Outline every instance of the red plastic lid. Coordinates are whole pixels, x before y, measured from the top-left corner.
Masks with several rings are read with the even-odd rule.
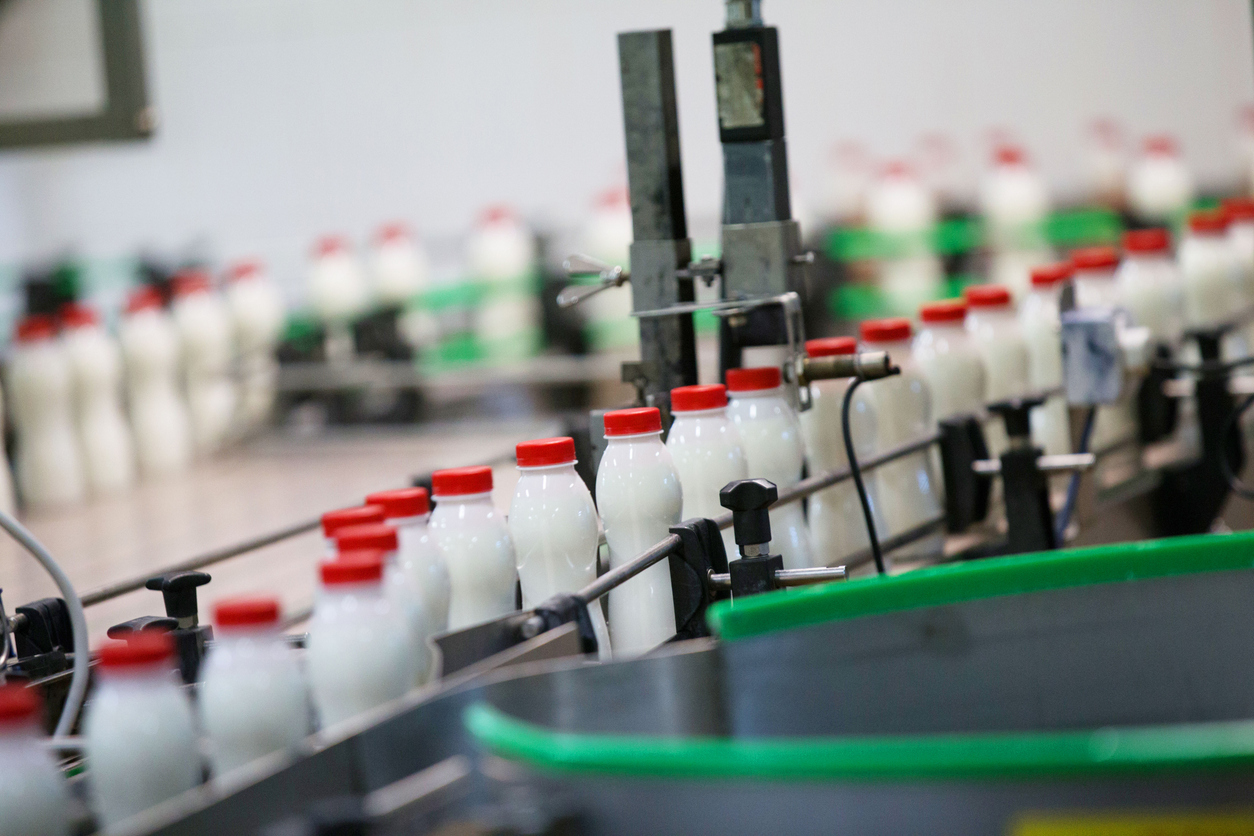
[[[1254,220],[1254,198],[1244,197],[1233,197],[1224,200],[1222,206],[1230,221],[1247,221]]]
[[[429,513],[430,509],[429,495],[427,489],[422,487],[412,487],[378,492],[367,495],[366,500],[367,505],[377,506],[383,509],[385,518],[395,519],[419,516]]]
[[[662,428],[660,411],[654,407],[643,407],[618,410],[605,413],[604,418],[604,433],[605,437],[635,435],[639,434],[660,432]]]
[[[398,547],[398,530],[393,526],[380,523],[371,524],[346,526],[336,531],[335,538],[338,553],[344,553],[361,550],[380,550],[386,552],[395,551]]]
[[[781,386],[782,378],[780,368],[773,366],[748,368],[729,369],[726,374],[726,386],[728,391],[735,392],[756,391],[773,389]]]
[[[407,226],[401,222],[394,222],[385,224],[378,229],[377,236],[377,240],[381,243],[390,243],[409,240],[410,236]]]
[[[929,323],[960,323],[964,321],[968,308],[967,302],[960,299],[950,299],[924,304],[919,311],[919,316],[922,322]]]
[[[15,724],[25,724],[37,718],[41,709],[41,701],[37,692],[25,685],[14,682],[0,686],[0,726]]]
[[[1002,166],[1013,166],[1024,165],[1027,161],[1024,149],[1016,145],[1004,144],[997,147],[994,151],[994,160],[997,165]]]
[[[23,317],[18,323],[15,332],[16,342],[27,343],[55,338],[57,332],[56,321],[52,316],[44,314],[32,314]]]
[[[725,407],[728,402],[726,386],[720,384],[703,384],[678,387],[671,390],[671,407],[673,412],[685,412],[709,410]]]
[[[383,507],[373,504],[335,510],[323,514],[321,521],[324,537],[333,538],[338,530],[348,526],[368,524],[382,524],[386,518],[386,513]]]
[[[969,306],[982,308],[991,307],[1000,307],[1010,305],[1012,301],[1012,296],[1006,287],[999,285],[986,285],[968,286],[963,293]]]
[[[495,204],[485,207],[482,211],[479,218],[479,225],[483,226],[515,220],[518,217],[516,211],[510,206],[506,204]]]
[[[1095,270],[1112,269],[1117,266],[1119,259],[1119,252],[1112,246],[1095,246],[1077,249],[1070,254],[1072,262],[1076,270]]]
[[[126,313],[136,313],[141,311],[162,308],[164,303],[160,292],[154,287],[150,285],[144,285],[134,289],[129,296],[126,303]]]
[[[172,278],[173,293],[175,297],[182,297],[201,292],[208,292],[212,289],[209,274],[198,270],[181,271]]]
[[[914,171],[911,165],[905,160],[895,159],[897,160],[891,160],[884,164],[881,170],[882,176],[887,177],[914,177]]]
[[[1063,261],[1034,267],[1031,272],[1031,284],[1035,287],[1050,287],[1056,284],[1070,279],[1074,273],[1074,265],[1069,261]]]
[[[227,280],[229,283],[256,278],[261,275],[264,271],[262,263],[258,260],[242,260],[231,265],[227,271]]]
[[[492,469],[487,466],[476,466],[441,470],[433,473],[433,493],[436,497],[480,494],[490,492],[493,488],[493,478]]]
[[[542,467],[572,463],[576,461],[576,451],[573,437],[555,437],[528,441],[516,445],[516,459],[519,467]]]
[[[1179,153],[1178,144],[1173,136],[1165,134],[1148,136],[1143,143],[1144,153],[1156,155],[1174,156]]]
[[[156,665],[170,660],[174,656],[175,647],[173,638],[168,631],[150,630],[129,634],[127,641],[110,641],[103,644],[99,652],[99,661],[103,668],[124,668]]]
[[[1132,230],[1125,232],[1123,239],[1123,246],[1126,252],[1145,253],[1152,253],[1165,252],[1169,249],[1170,241],[1167,230],[1160,228]]]
[[[261,597],[239,597],[219,601],[214,607],[213,623],[220,628],[266,626],[278,624],[280,616],[280,603],[276,597],[259,596]]]
[[[349,249],[347,239],[340,235],[325,235],[317,240],[314,249],[317,257],[324,257],[339,253],[345,252]]]
[[[809,357],[820,357],[852,354],[856,352],[857,342],[855,338],[846,336],[819,338],[806,341],[805,348]]]
[[[62,326],[69,329],[83,327],[88,327],[98,325],[100,321],[98,314],[92,307],[80,302],[71,302],[62,306],[58,313],[58,317]]]
[[[594,202],[597,207],[602,208],[609,208],[616,209],[630,207],[630,195],[627,186],[620,186],[605,190],[597,195]]]
[[[887,319],[869,320],[863,321],[860,325],[860,333],[863,341],[870,343],[892,342],[909,339],[912,335],[913,331],[910,321],[904,318],[885,318]]]
[[[322,585],[327,586],[346,584],[379,583],[383,578],[385,553],[377,549],[361,550],[341,552],[336,559],[322,562],[319,568]]]
[[[1207,209],[1194,212],[1189,218],[1189,227],[1192,232],[1202,234],[1217,234],[1225,232],[1229,223],[1229,216],[1221,209]]]

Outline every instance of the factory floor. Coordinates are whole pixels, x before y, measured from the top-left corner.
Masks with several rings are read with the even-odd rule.
[[[122,495],[95,499],[75,507],[23,514],[23,521],[63,566],[80,595],[209,552],[313,520],[326,510],[359,504],[367,492],[407,485],[412,475],[440,468],[482,463],[510,455],[516,442],[554,434],[556,423],[537,419],[504,422],[497,419],[426,425],[414,428],[327,430],[312,436],[276,431],[221,454],[176,477],[144,482]],[[279,595],[288,614],[312,604],[317,564],[324,551],[320,531],[310,531],[205,568],[214,580],[199,591],[202,619],[208,618],[214,600],[253,591]],[[0,543],[0,590],[8,613],[19,604],[58,594],[50,578],[28,554],[6,537]],[[164,615],[160,593],[141,589],[86,608],[92,645],[104,639],[108,626],[142,615]],[[517,476],[512,461],[496,466],[495,500],[500,508],[507,509]]]

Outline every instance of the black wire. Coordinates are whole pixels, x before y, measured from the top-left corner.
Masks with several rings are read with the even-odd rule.
[[[858,376],[852,379],[845,393],[842,404],[842,432],[850,470],[858,495],[867,527],[870,550],[878,573],[882,575],[886,574],[885,566],[869,500],[855,452],[850,426],[850,408],[854,391],[864,380]]]
[[[1254,355],[1234,360],[1226,361],[1213,360],[1194,365],[1183,364],[1161,358],[1151,359],[1150,365],[1155,368],[1173,372],[1212,375],[1224,374],[1228,372],[1254,363]]]
[[[1233,470],[1231,462],[1227,453],[1226,443],[1230,433],[1234,430],[1241,415],[1254,404],[1254,395],[1249,395],[1232,410],[1225,422],[1220,438],[1219,460],[1222,472],[1229,486],[1236,495],[1248,500],[1254,500],[1254,488],[1245,484]]]
[[[1070,523],[1078,498],[1081,474],[1077,471],[1071,475],[1064,504],[1057,519],[1055,532],[1057,545],[1061,546],[1064,541],[1064,534]],[[1078,453],[1087,452],[1095,422],[1098,407],[1094,406],[1089,408],[1082,430],[1079,445]]]

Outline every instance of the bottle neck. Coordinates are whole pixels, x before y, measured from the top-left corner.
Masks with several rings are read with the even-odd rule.
[[[733,391],[729,391],[729,396],[734,400],[757,398],[782,397],[783,386],[768,389]]]
[[[638,443],[647,443],[655,441],[660,441],[661,431],[655,431],[653,432],[625,435],[609,435],[605,436],[607,443],[611,445]]]
[[[430,513],[426,514],[406,517],[392,517],[387,519],[386,523],[399,529],[404,528],[421,528],[426,526],[429,521]]]
[[[554,474],[565,472],[574,473],[575,462],[566,462],[553,465],[518,467],[520,476]]]
[[[711,418],[718,418],[726,416],[726,406],[702,410],[676,411],[673,414],[676,421],[686,419]]]

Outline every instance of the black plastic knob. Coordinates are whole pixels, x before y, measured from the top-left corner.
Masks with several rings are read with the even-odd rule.
[[[768,480],[758,478],[739,480],[729,483],[720,490],[720,504],[733,512],[733,524],[735,541],[739,546],[769,543],[771,539],[771,532],[768,509],[778,498],[777,486]]]
[[[149,579],[146,584],[147,589],[158,591],[162,593],[167,616],[179,620],[197,617],[198,611],[196,588],[210,582],[211,576],[206,573],[195,571],[182,571],[169,573]]]
[[[1020,398],[1013,398],[988,405],[989,411],[1000,416],[1003,420],[1008,437],[1013,438],[1029,438],[1031,433],[1030,422],[1030,416],[1031,410],[1043,404],[1044,398],[1035,396]]]

